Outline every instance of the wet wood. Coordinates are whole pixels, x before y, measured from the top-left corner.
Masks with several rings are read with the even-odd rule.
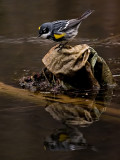
[[[10,95],[14,97],[19,98],[25,100],[26,100],[37,103],[38,104],[43,105],[40,103],[46,104],[48,103],[47,100],[56,102],[67,103],[82,104],[83,104],[83,101],[85,105],[86,103],[86,105],[94,101],[92,101],[92,100],[80,98],[72,98],[68,96],[64,95],[55,95],[48,93],[47,95],[46,92],[42,94],[42,93],[37,94],[30,92],[30,91],[18,88],[16,88],[7,84],[5,84],[1,82],[0,83],[0,93],[2,93]],[[98,106],[100,106],[99,104]]]
[[[104,106],[104,102],[98,102],[93,100],[82,98],[72,98],[68,96],[64,95],[57,95],[47,94],[43,93],[45,94],[38,93],[40,94],[31,93],[30,91],[18,88],[16,88],[7,84],[0,82],[0,94],[6,94],[13,97],[18,99],[22,99],[26,101],[32,102],[41,106],[46,107],[48,105],[49,105],[54,102],[65,103],[74,104],[72,105],[78,104],[84,107],[85,106],[93,107],[94,105],[98,108],[104,108],[105,114],[107,114],[111,116],[115,117],[119,119],[120,113],[120,109],[105,107]]]

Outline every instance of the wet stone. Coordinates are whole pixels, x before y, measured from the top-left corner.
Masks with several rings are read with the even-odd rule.
[[[97,52],[92,48],[85,44],[81,45],[77,45],[73,47],[71,46],[67,46],[63,48],[60,50],[55,46],[51,48],[47,54],[43,57],[42,62],[44,63],[45,67],[40,73],[35,73],[31,76],[24,77],[20,79],[20,84],[22,88],[29,89],[34,92],[37,91],[47,92],[62,93],[67,91],[71,91],[88,89],[98,90],[103,87],[108,87],[115,86],[115,83],[111,72],[107,64],[103,58],[99,56]]]

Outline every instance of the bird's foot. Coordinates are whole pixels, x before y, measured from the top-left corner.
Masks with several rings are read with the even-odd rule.
[[[64,48],[66,48],[66,44],[69,42],[67,42],[63,44],[59,44],[55,49],[58,49],[58,52]]]

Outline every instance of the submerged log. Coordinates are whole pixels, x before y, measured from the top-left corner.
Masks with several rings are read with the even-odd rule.
[[[107,101],[106,103],[101,101],[96,101],[95,99],[81,98],[80,97],[74,98],[70,97],[66,95],[60,95],[44,94],[40,93],[38,94],[32,93],[27,90],[23,90],[23,89],[16,88],[7,84],[0,82],[0,94],[3,95],[11,96],[16,99],[22,99],[25,101],[31,102],[40,105],[38,106],[46,107],[46,109],[53,117],[53,108],[55,112],[58,109],[58,114],[59,113],[62,113],[62,107],[64,112],[65,109],[65,104],[67,104],[69,106],[71,104],[69,113],[70,111],[71,113],[72,108],[78,112],[74,106],[79,105],[80,105],[80,107],[86,110],[87,107],[89,111],[91,109],[93,110],[94,108],[100,111],[100,112],[104,110],[107,113],[105,114],[104,115],[104,120],[107,121],[112,121],[112,120],[116,122],[116,121],[120,122],[120,117],[119,119],[120,114],[120,110],[115,108],[109,108],[111,107],[104,108],[108,105]],[[57,107],[54,109],[55,105]],[[52,106],[51,110],[50,107],[50,106]],[[66,108],[67,110],[69,107]],[[59,107],[60,107],[59,110],[58,107]],[[58,117],[59,119],[59,114]],[[108,96],[109,98],[109,95]],[[79,116],[79,113],[78,114]]]

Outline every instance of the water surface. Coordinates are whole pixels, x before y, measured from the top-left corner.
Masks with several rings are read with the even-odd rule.
[[[116,0],[102,0],[98,2],[94,0],[90,1],[86,0],[82,1],[78,0],[61,1],[53,0],[52,1],[46,0],[42,1],[34,0],[24,1],[10,0],[1,0],[0,3],[0,81],[18,88],[18,80],[24,75],[28,75],[34,72],[39,72],[44,67],[41,60],[51,47],[55,45],[55,43],[41,40],[37,38],[38,32],[38,26],[42,23],[59,19],[67,19],[79,16],[88,9],[93,9],[96,11],[91,16],[82,23],[78,35],[72,44],[77,44],[86,43],[94,47],[97,52],[106,60],[113,74],[118,85],[116,89],[104,92],[102,91],[98,94],[93,94],[90,103],[86,104],[89,96],[84,94],[81,97],[84,104],[76,103],[69,103],[52,102],[46,101],[46,105],[39,104],[21,98],[17,98],[4,93],[0,93],[0,159],[5,160],[31,160],[35,159],[46,160],[48,159],[53,160],[57,159],[68,160],[86,160],[90,159],[101,160],[111,159],[119,160],[120,144],[120,107],[120,59],[119,55],[120,51],[120,23],[119,18],[120,12],[119,8],[120,2]],[[93,106],[94,110],[89,111],[89,105]],[[81,111],[84,115],[80,120],[80,115]],[[75,109],[80,110],[78,115]],[[69,111],[69,109],[73,110],[74,114]],[[64,112],[66,115],[62,116]],[[91,122],[90,123],[86,125],[87,122]]]

